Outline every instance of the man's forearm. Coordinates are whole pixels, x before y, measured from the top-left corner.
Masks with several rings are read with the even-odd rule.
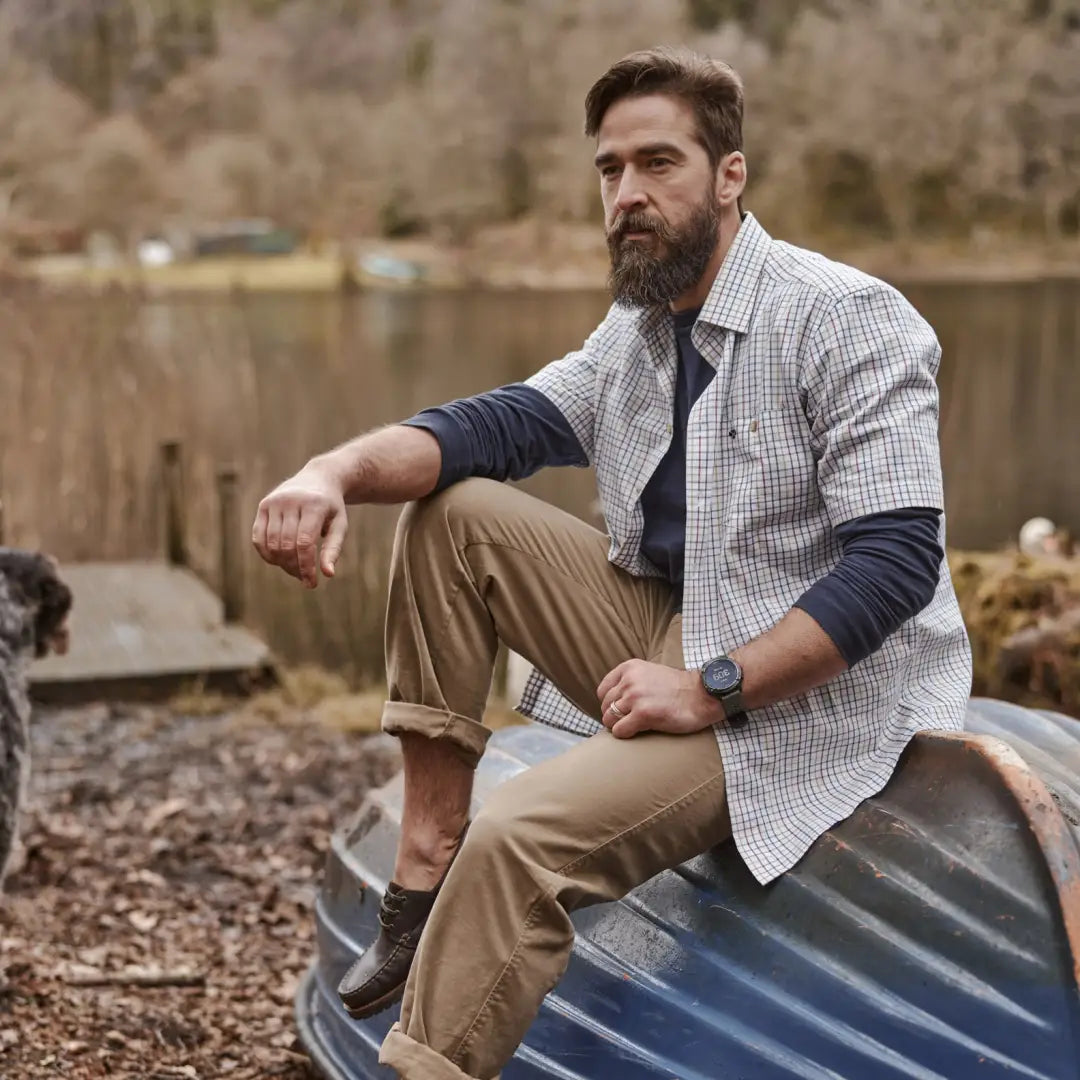
[[[311,460],[306,468],[315,469],[332,478],[340,487],[347,504],[368,503],[403,503],[427,495],[435,488],[441,469],[441,451],[437,440],[431,433],[422,429],[401,425],[392,425],[363,435]]]
[[[938,539],[940,511],[928,508],[905,508],[855,519],[837,528],[844,550],[837,568],[800,597],[792,611],[773,628],[734,653],[744,668],[744,694],[748,708],[761,707],[789,697],[798,696],[826,682],[875,651],[885,639],[930,602],[936,590],[943,552]]]
[[[796,607],[771,629],[732,653],[744,670],[743,699],[748,711],[801,695],[831,680],[846,670],[848,665],[829,636],[813,618]]]

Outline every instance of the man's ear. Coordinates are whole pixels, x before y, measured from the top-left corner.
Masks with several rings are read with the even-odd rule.
[[[718,204],[722,207],[737,204],[745,189],[747,180],[747,169],[745,157],[741,151],[735,151],[724,156],[717,167],[715,193]]]

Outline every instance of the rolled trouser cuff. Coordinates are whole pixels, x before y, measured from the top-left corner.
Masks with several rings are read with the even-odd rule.
[[[444,740],[454,747],[463,761],[475,768],[483,753],[491,731],[481,723],[468,717],[445,710],[408,702],[389,701],[384,704],[382,719],[382,731],[395,736],[405,733],[414,733],[433,739]]]
[[[416,1041],[402,1031],[399,1023],[394,1023],[383,1042],[379,1054],[379,1063],[395,1069],[403,1080],[498,1080],[498,1076],[483,1078],[471,1077],[447,1059],[429,1047]]]

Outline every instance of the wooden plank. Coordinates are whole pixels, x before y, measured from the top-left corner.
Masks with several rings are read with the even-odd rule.
[[[267,671],[273,666],[269,647],[245,627],[224,624],[221,601],[210,588],[189,570],[157,562],[131,563],[92,563],[65,565],[63,573],[75,596],[71,620],[71,647],[68,655],[46,657],[32,664],[30,675],[33,686],[163,678]]]

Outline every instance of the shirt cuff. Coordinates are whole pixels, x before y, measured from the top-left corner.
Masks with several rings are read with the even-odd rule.
[[[433,408],[421,412],[409,419],[401,422],[403,426],[409,426],[428,431],[436,438],[441,450],[441,463],[439,476],[433,492],[438,492],[465,478],[468,474],[472,455],[470,436],[451,414],[438,408]]]

